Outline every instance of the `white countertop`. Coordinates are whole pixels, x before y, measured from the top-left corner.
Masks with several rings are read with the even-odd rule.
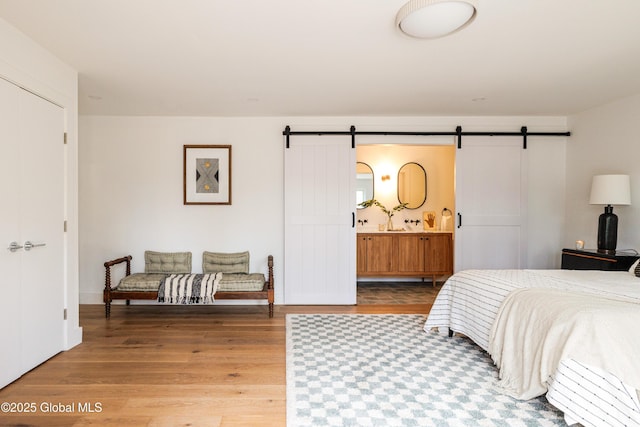
[[[378,233],[382,234],[389,233],[422,233],[426,234],[433,233],[453,233],[453,231],[429,230],[425,230],[420,227],[412,227],[406,226],[399,230],[398,229],[391,231],[380,231],[377,227],[371,226],[357,226],[357,233]]]

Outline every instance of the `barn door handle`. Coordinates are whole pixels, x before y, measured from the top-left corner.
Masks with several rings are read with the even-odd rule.
[[[462,215],[459,213],[457,214],[458,218],[458,224],[457,228],[461,228],[462,224]]]
[[[355,228],[355,214],[356,213],[352,212],[352,228]]]

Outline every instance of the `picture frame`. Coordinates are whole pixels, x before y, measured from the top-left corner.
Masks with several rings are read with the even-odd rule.
[[[231,145],[183,145],[183,205],[231,205],[232,199],[231,173],[232,159]]]
[[[424,230],[431,231],[435,231],[436,229],[436,215],[434,211],[423,211],[423,224]]]

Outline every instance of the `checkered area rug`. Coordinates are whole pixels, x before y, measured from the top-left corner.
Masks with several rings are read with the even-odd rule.
[[[528,401],[519,401],[501,394],[494,389],[497,379],[497,371],[489,356],[471,341],[462,337],[449,338],[436,334],[427,334],[422,328],[427,317],[420,315],[332,315],[328,314],[306,315],[287,314],[287,426],[385,426],[498,426],[505,427],[566,425],[561,414],[542,397]]]

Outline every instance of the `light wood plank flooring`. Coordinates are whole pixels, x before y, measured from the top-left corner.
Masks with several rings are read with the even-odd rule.
[[[14,402],[18,404],[36,404],[36,414],[14,414],[0,413],[0,426],[81,426],[102,425],[125,426],[284,426],[286,414],[285,345],[285,314],[290,313],[428,313],[436,293],[429,283],[420,289],[413,287],[407,293],[410,304],[389,300],[387,304],[365,304],[361,302],[356,306],[276,306],[274,319],[267,318],[266,306],[198,306],[182,307],[168,306],[112,305],[112,319],[105,320],[103,305],[81,305],[80,322],[84,332],[83,343],[70,351],[61,353],[0,391],[0,402]],[[374,288],[360,289],[358,301],[382,300],[383,288],[377,288],[375,299],[371,294]]]

